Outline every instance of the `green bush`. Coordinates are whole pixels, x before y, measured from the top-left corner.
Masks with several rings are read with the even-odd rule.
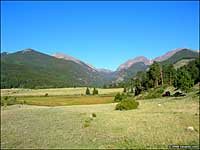
[[[92,113],[92,117],[96,117],[96,114],[94,113]]]
[[[1,98],[1,106],[10,105],[12,105],[17,104],[16,97],[11,97],[5,96],[7,97]]]
[[[147,99],[156,98],[162,97],[163,91],[164,93],[164,88],[163,87],[160,87],[156,88],[148,90],[148,94],[143,98]]]
[[[117,104],[115,109],[118,110],[128,110],[135,109],[139,106],[139,102],[137,102],[133,99],[129,98],[125,99],[122,100],[122,101]]]
[[[125,99],[131,95],[126,94],[126,96],[123,92],[122,94],[118,93],[117,93],[114,99],[115,102],[119,102],[123,100],[124,99]]]
[[[85,120],[83,127],[85,128],[90,126],[90,120],[86,119],[88,120]]]
[[[48,95],[48,93],[44,93],[46,94],[43,96],[47,97]]]
[[[20,101],[20,104],[25,105],[23,104],[27,104],[27,103],[24,99],[23,101]]]
[[[6,97],[1,97],[1,106],[4,106],[8,99],[7,95]]]
[[[17,104],[16,97],[11,97],[8,101],[7,105],[12,105]]]

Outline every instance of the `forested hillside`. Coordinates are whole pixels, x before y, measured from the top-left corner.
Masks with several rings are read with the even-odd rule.
[[[65,60],[56,58],[36,51],[31,49],[25,50],[10,54],[5,54],[1,55],[1,88],[11,88],[15,87],[28,88],[39,88],[60,87],[79,86],[98,85],[102,85],[104,82],[103,77],[97,73],[93,72],[84,64],[78,64],[72,61]]]

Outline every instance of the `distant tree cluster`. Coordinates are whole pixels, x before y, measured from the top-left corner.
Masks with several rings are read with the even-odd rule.
[[[185,92],[188,92],[189,90],[192,86],[200,81],[199,72],[200,67],[199,60],[194,60],[190,62],[187,65],[183,66],[176,70],[173,65],[162,65],[158,62],[154,62],[150,67],[149,70],[144,72],[140,71],[137,74],[135,78],[131,79],[129,86],[134,86],[135,88],[135,95],[139,95],[142,91],[148,90],[150,88],[155,88],[161,85],[167,85],[177,87],[175,88],[180,89]]]
[[[92,94],[94,95],[98,95],[98,90],[95,88],[93,88],[93,90]],[[91,94],[89,88],[87,86],[86,90],[85,94],[86,92],[86,95],[90,95]]]

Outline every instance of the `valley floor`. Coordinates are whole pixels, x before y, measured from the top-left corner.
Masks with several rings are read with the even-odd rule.
[[[195,145],[199,147],[199,97],[186,97],[184,98],[167,98],[144,100],[139,100],[140,105],[138,109],[126,111],[115,111],[115,103],[107,104],[83,105],[50,107],[42,106],[20,105],[7,106],[6,108],[1,107],[1,148],[35,148],[33,149],[42,148],[91,148],[89,149],[99,148],[166,148],[170,145]],[[193,126],[194,131],[188,131],[186,127]],[[91,117],[92,112],[96,114],[96,117]]]

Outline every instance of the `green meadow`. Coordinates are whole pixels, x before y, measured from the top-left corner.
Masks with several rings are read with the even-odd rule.
[[[57,93],[53,90],[59,91],[59,89],[37,90],[32,90],[33,95],[29,96],[27,90],[16,93],[8,94],[11,96],[18,94],[17,101],[26,101],[28,104],[18,104],[5,107],[1,106],[1,148],[5,148],[9,149],[16,148],[20,149],[25,148],[31,148],[35,149],[40,148],[87,148],[94,149],[98,148],[102,149],[127,148],[137,149],[152,148],[168,148],[168,145],[192,145],[199,146],[199,98],[196,94],[197,90],[189,93],[186,97],[181,97],[177,98],[173,97],[165,98],[159,98],[143,100],[136,100],[139,102],[139,106],[136,110],[120,111],[115,110],[116,103],[113,103],[114,97],[112,93],[123,89],[102,89],[102,94],[93,96],[77,95],[79,92],[79,88],[77,88],[78,93],[66,95],[66,89],[60,89],[63,94]],[[194,131],[186,130],[190,126],[194,127]],[[9,91],[4,90],[1,94],[4,94]],[[44,93],[50,94],[45,98]],[[93,113],[97,117],[91,117]]]

